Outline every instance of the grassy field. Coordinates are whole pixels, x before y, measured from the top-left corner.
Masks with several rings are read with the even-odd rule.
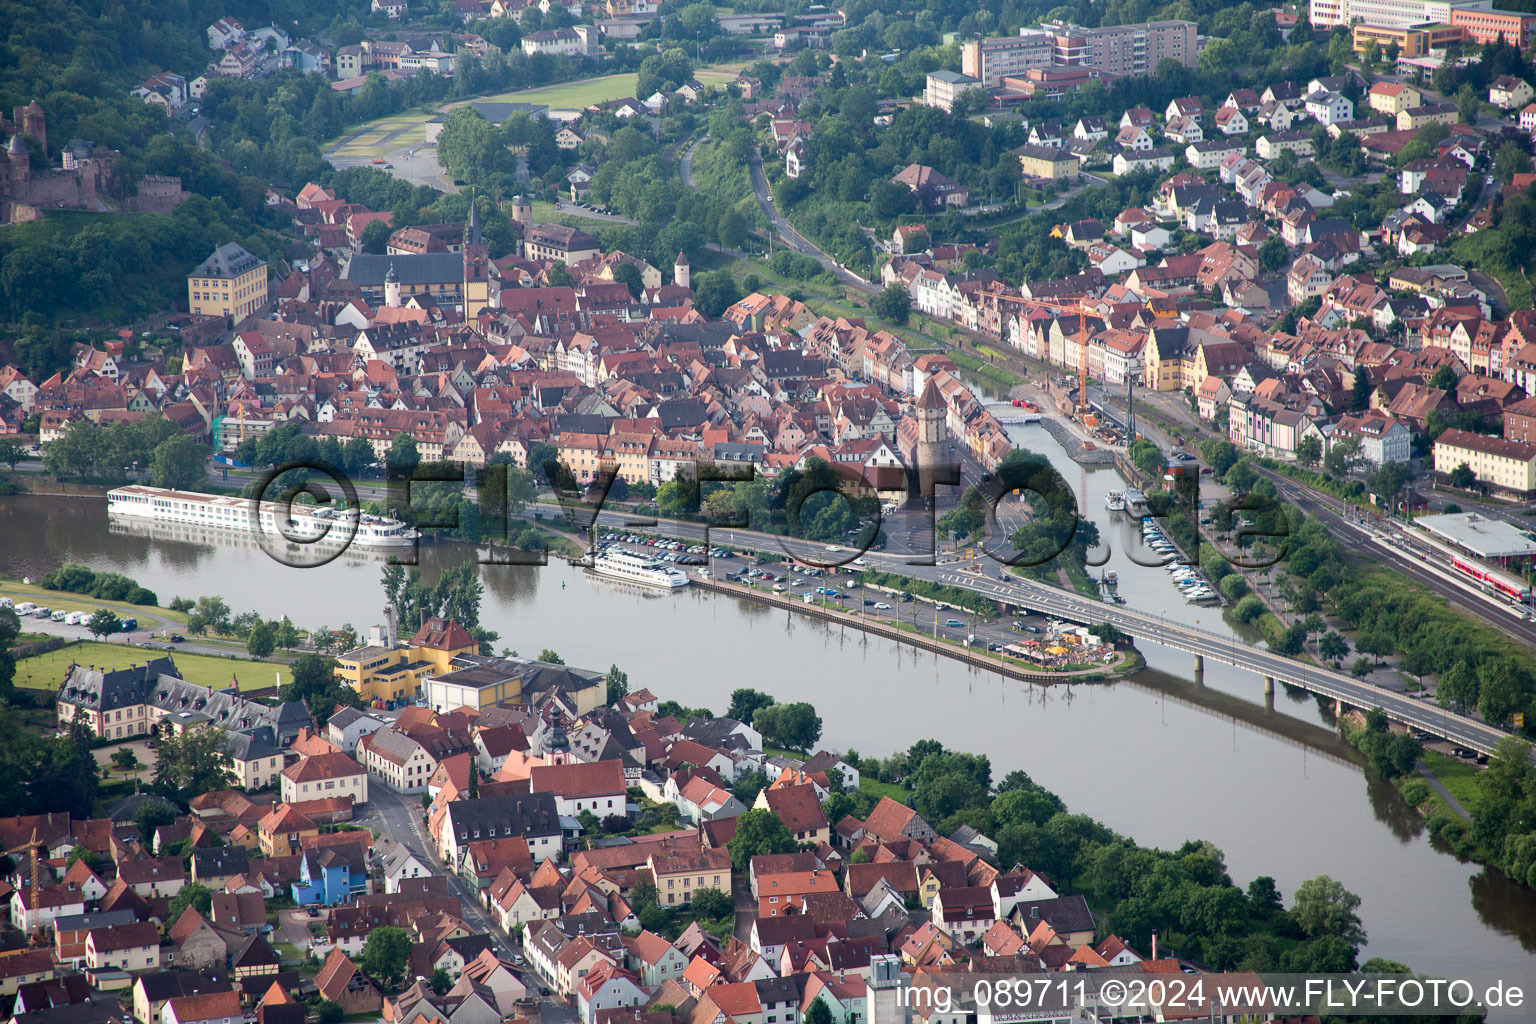
[[[41,655],[24,659],[17,663],[15,684],[24,687],[55,690],[66,676],[73,662],[114,669],[140,664],[157,657],[171,657],[183,678],[197,684],[216,687],[228,686],[232,676],[237,677],[242,689],[258,689],[272,684],[274,670],[284,685],[292,679],[287,665],[180,652],[156,651],[116,644],[81,642]]]
[[[638,76],[634,73],[623,73],[569,82],[558,85],[503,93],[484,98],[491,102],[523,102],[543,104],[553,108],[579,108],[616,99],[633,97]],[[726,70],[704,68],[695,71],[695,76],[704,86],[721,85],[735,79],[737,73]]]
[[[0,596],[9,597],[17,604],[29,601],[55,610],[76,611],[93,611],[107,607],[121,616],[132,616],[144,621],[148,618],[157,618],[183,625],[187,619],[185,614],[158,607],[132,605],[124,602],[103,600],[84,595],[52,590],[11,580],[0,580]]]
[[[881,782],[861,774],[859,782],[860,791],[877,799],[881,797],[887,797],[899,803],[906,804],[911,795],[911,791],[895,784]]]
[[[1431,751],[1425,751],[1421,759],[1434,775],[1469,812],[1479,799],[1478,778],[1482,771],[1474,763]]]

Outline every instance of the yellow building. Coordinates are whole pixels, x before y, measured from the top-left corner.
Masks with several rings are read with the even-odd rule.
[[[1442,49],[1450,43],[1461,43],[1466,35],[1461,27],[1442,24],[1433,24],[1408,27],[1396,27],[1356,24],[1352,30],[1352,44],[1354,52],[1362,54],[1368,51],[1374,44],[1384,51],[1396,43],[1399,57],[1411,58],[1425,56],[1433,49]]]
[[[1174,327],[1170,328],[1159,328],[1153,330],[1148,341],[1143,347],[1143,386],[1158,391],[1174,391],[1183,387],[1185,374],[1184,351],[1187,338],[1187,329]]]
[[[257,832],[261,851],[265,857],[290,856],[301,852],[303,840],[319,836],[319,829],[315,822],[288,804],[284,803],[275,805],[258,823]]]
[[[1450,103],[1435,103],[1402,110],[1396,116],[1396,130],[1401,131],[1414,131],[1430,123],[1437,123],[1449,125],[1456,124],[1460,117],[1457,105]]]
[[[1054,180],[1076,178],[1079,172],[1079,160],[1065,149],[1053,147],[1024,144],[1011,151],[1019,158],[1022,174],[1027,177]]]
[[[1404,82],[1378,82],[1370,88],[1368,99],[1370,108],[1380,113],[1386,114],[1395,119],[1401,111],[1416,108],[1422,104],[1422,94],[1413,86]]]
[[[1526,499],[1536,493],[1536,445],[1454,429],[1441,432],[1434,445],[1434,472],[1442,479],[1447,479],[1461,465],[1466,464],[1473,473],[1478,484],[1494,495]]]
[[[449,672],[453,657],[478,652],[478,642],[456,621],[434,617],[426,622],[410,640],[395,649],[373,645],[352,650],[337,657],[336,676],[351,687],[366,701],[381,700],[388,701],[412,698],[417,694],[424,676]]]
[[[226,243],[215,250],[211,256],[192,270],[188,277],[188,299],[190,313],[229,317],[237,322],[256,313],[266,305],[268,300],[267,264],[235,243]]]

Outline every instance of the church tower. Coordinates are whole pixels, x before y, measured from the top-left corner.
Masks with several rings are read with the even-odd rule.
[[[386,307],[395,308],[401,306],[401,287],[395,265],[391,261],[384,279],[384,299]]]
[[[480,228],[476,198],[472,196],[465,231],[463,249],[463,310],[465,322],[474,320],[482,309],[491,304],[488,247],[485,242]]]
[[[674,262],[674,284],[683,287],[690,287],[690,265],[684,252],[680,251]]]

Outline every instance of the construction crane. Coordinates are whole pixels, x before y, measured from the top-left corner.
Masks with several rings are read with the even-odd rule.
[[[1079,362],[1079,388],[1076,414],[1080,420],[1085,420],[1089,413],[1087,385],[1088,381],[1088,347],[1086,327],[1086,319],[1091,314],[1083,300],[1070,304],[1059,303],[1047,300],[1025,299],[1026,303],[1067,313],[1076,313],[1078,317],[1080,345]],[[1100,314],[1092,313],[1096,317]]]

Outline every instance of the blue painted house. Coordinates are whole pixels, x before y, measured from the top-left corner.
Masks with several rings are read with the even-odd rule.
[[[357,845],[305,850],[300,865],[300,876],[291,886],[294,901],[299,905],[321,904],[327,907],[353,903],[356,896],[367,893],[368,887],[368,874],[364,855]]]

